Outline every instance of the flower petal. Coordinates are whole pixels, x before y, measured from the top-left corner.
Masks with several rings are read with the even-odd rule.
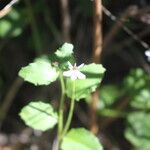
[[[79,69],[83,67],[84,65],[84,63],[83,63],[77,67]]]
[[[73,67],[72,64],[68,61],[68,65],[70,70],[74,68]]]
[[[77,78],[78,77],[74,74],[72,74],[71,79],[72,80],[76,80]]]
[[[150,57],[150,50],[146,50],[145,53],[146,56],[149,57]]]
[[[77,74],[78,79],[85,79],[86,77],[84,74],[79,71],[75,74]]]
[[[84,66],[84,64],[81,64],[81,65],[77,67],[75,62],[74,66],[72,66],[72,64],[68,61],[69,70],[68,71],[64,71],[63,74],[64,76],[72,78],[70,79],[72,80],[81,79],[85,79],[86,77],[84,74],[79,71],[79,67],[80,68]]]
[[[65,71],[64,70],[63,75],[67,77],[71,77],[72,75],[72,71],[68,70],[70,71]]]

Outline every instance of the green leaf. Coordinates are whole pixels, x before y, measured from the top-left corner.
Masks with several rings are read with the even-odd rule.
[[[70,43],[65,43],[53,54],[55,55],[52,55],[50,59],[51,59],[52,62],[57,62],[60,69],[61,68],[63,70],[65,70],[66,69],[68,65],[68,61],[72,63],[74,63],[73,50],[73,45]]]
[[[34,84],[35,85],[48,85],[52,82],[53,82],[57,79],[58,75],[58,71],[57,73],[56,68],[52,67],[49,61],[45,59],[38,59],[33,63],[31,63],[27,66],[22,68],[19,72],[19,76],[23,78],[24,80]]]
[[[63,139],[62,145],[61,146],[62,150],[101,150],[103,149],[100,143],[99,142],[98,138],[92,134],[92,133],[87,130],[83,128],[79,128],[75,129],[72,129],[67,133]]]
[[[139,69],[131,70],[131,71],[128,76],[124,81],[125,88],[129,91],[129,94],[131,91],[131,94],[134,92],[143,88],[146,86],[150,86],[150,78],[149,74],[146,74],[143,70],[138,68]]]
[[[69,43],[64,43],[61,48],[58,49],[55,53],[58,58],[62,58],[69,57],[73,54],[73,45]]]
[[[79,99],[84,98],[88,97],[91,92],[94,92],[99,85],[102,79],[103,75],[105,71],[105,70],[101,64],[97,64],[93,63],[92,64],[86,65],[80,69],[81,72],[86,75],[86,79],[80,80],[75,80],[75,99],[77,100],[81,100]],[[68,78],[66,83],[67,89],[67,96],[71,98],[73,90],[73,82],[72,80]]]
[[[121,93],[119,89],[116,85],[104,85],[106,86],[102,86],[102,88],[100,90],[100,102],[99,107],[100,109],[111,106],[113,103],[117,101],[117,100],[121,95]]]
[[[105,108],[103,109],[98,109],[97,113],[101,116],[107,117],[116,118],[124,117],[125,119],[126,115],[126,112],[123,112],[119,110],[109,108]]]
[[[35,129],[45,131],[49,129],[54,127],[56,125],[58,118],[57,114],[53,111],[53,109],[51,105],[40,101],[36,102],[31,102],[21,110],[20,114],[19,114],[20,116],[24,121],[26,125]]]
[[[136,70],[131,70],[131,71],[127,78],[125,79],[124,84],[125,82],[125,87],[127,91],[129,96],[130,96],[130,105],[135,108],[138,109],[150,109],[150,100],[149,102],[150,96],[150,78],[149,74],[145,73],[142,69],[134,69]]]
[[[128,125],[127,129],[125,131],[125,136],[137,149],[148,150],[150,149],[150,122],[149,124],[150,118],[150,113],[142,112],[134,112],[129,115],[127,119]]]
[[[132,107],[139,109],[145,109],[143,110],[150,109],[150,89],[145,88],[145,89],[140,90],[135,96],[134,95],[130,103]]]

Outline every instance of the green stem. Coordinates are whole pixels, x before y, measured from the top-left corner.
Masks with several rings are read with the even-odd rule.
[[[70,126],[73,115],[74,108],[75,104],[75,82],[74,80],[73,85],[72,96],[71,101],[69,113],[68,118],[66,122],[66,124],[64,128],[62,136],[63,135],[64,136],[67,132]]]
[[[61,91],[61,96],[59,109],[59,113],[58,128],[58,145],[60,145],[61,141],[61,137],[63,126],[63,119],[64,109],[64,105],[65,91],[65,85],[63,76],[61,70],[60,73],[60,77]]]

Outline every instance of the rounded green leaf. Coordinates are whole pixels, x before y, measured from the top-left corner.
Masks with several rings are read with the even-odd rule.
[[[83,128],[78,128],[76,129],[72,129],[67,133],[63,139],[61,147],[62,150],[101,150],[103,149],[97,137],[92,134],[92,133],[87,130]]]
[[[127,77],[124,81],[124,85],[125,87],[131,94],[132,96],[133,92],[134,92],[143,88],[147,86],[150,86],[150,78],[149,74],[145,73],[143,70],[138,68],[138,69],[131,70],[131,71]]]
[[[130,101],[131,106],[138,109],[144,109],[144,110],[148,109],[146,110],[150,109],[150,89],[146,88],[143,89],[138,92],[138,93],[133,96],[131,102]]]
[[[69,57],[73,54],[73,45],[69,43],[64,43],[61,48],[58,49],[55,53],[55,54],[58,58],[62,58]]]
[[[125,131],[125,136],[137,149],[148,150],[150,149],[150,122],[149,124],[150,118],[150,113],[142,112],[133,112],[135,113],[131,113],[128,117],[128,119],[127,117],[128,126]]]
[[[36,102],[31,102],[21,110],[20,114],[19,114],[22,119],[24,120],[25,124],[37,130],[45,131],[49,129],[54,127],[56,125],[58,118],[57,114],[53,111],[53,109],[51,105],[40,101]]]
[[[68,64],[67,65],[68,60],[70,62],[74,62],[73,51],[73,45],[70,43],[65,43],[59,48],[58,48],[54,54],[55,55],[51,57],[51,59],[54,63],[55,61],[58,62],[59,66],[59,68],[63,70],[67,68]]]
[[[86,75],[86,79],[80,80],[75,80],[75,97],[76,100],[80,100],[81,98],[85,98],[92,92],[94,92],[99,85],[103,77],[104,71],[105,73],[105,69],[101,64],[97,64],[93,63],[92,64],[86,65],[80,69],[81,72]],[[67,84],[67,93],[68,97],[71,97],[72,95],[73,83],[74,81],[70,80],[72,79],[67,79],[66,86]]]
[[[35,85],[48,85],[52,82],[56,80],[58,76],[58,71],[57,73],[56,68],[52,67],[50,63],[45,59],[37,59],[34,63],[30,63],[28,66],[25,67],[21,67],[23,68],[19,71],[19,76],[23,78],[24,80],[34,84]]]

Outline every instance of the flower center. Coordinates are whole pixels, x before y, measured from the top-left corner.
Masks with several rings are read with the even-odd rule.
[[[73,70],[78,70],[78,67],[75,65],[77,64],[75,64],[72,69]]]

